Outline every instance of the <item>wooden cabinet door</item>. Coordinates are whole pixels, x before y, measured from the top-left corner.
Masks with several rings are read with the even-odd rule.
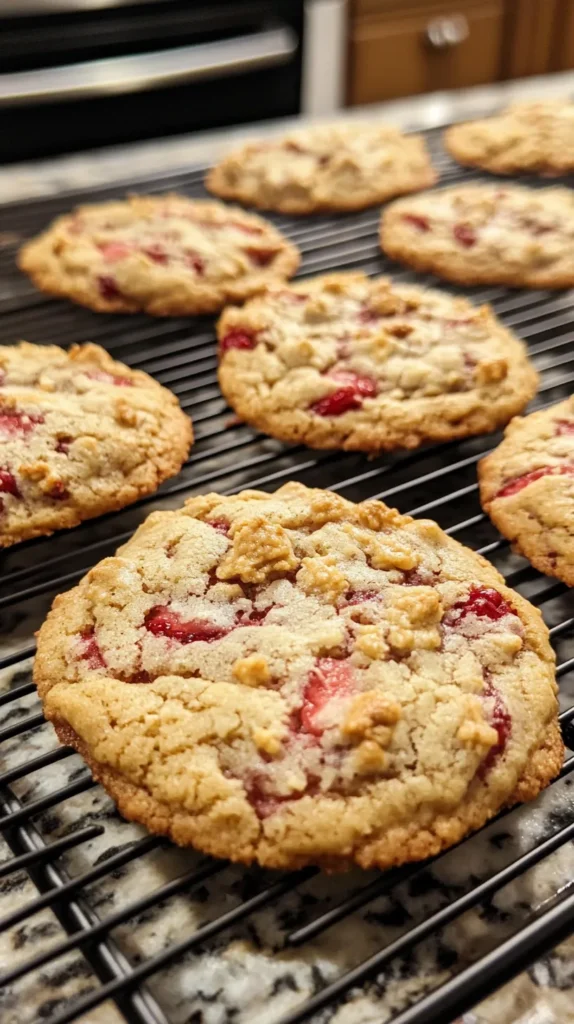
[[[501,78],[504,28],[504,0],[478,0],[474,2],[452,0],[448,2],[419,4],[406,10],[405,5],[381,12],[359,14],[351,25],[348,88],[349,104],[362,104],[441,89],[458,88],[495,81]],[[363,11],[373,10],[370,4],[361,5]],[[441,31],[446,40],[441,46]]]
[[[574,0],[555,0],[558,5],[554,21],[554,31],[552,53],[552,70],[569,70],[574,68]]]

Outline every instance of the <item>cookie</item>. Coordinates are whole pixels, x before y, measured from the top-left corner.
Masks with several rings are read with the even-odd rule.
[[[525,172],[547,175],[562,175],[574,170],[574,103],[567,100],[551,100],[513,104],[494,117],[451,126],[444,134],[445,147],[457,161],[464,165],[483,168],[497,174],[513,174]]]
[[[140,311],[159,316],[182,316],[219,310],[227,301],[241,301],[261,291],[267,284],[282,281],[293,274],[301,261],[298,250],[271,224],[258,217],[213,201],[192,200],[182,196],[170,195],[159,197],[138,196],[119,201],[81,207],[57,219],[45,232],[25,245],[19,253],[19,266],[43,292],[70,299],[99,312],[132,313]]]
[[[388,255],[420,271],[429,271],[460,284],[500,284],[521,287],[546,288],[565,288],[574,285],[574,192],[565,188],[529,189],[523,186],[490,184],[469,184],[444,189],[395,202],[384,211],[381,223],[381,246]]]
[[[249,490],[229,498],[211,494],[191,499],[178,512],[154,512],[117,554],[94,567],[76,588],[58,598],[39,634],[34,676],[46,712],[62,742],[79,750],[126,817],[211,855],[283,869],[315,864],[327,868],[389,866],[428,857],[480,827],[503,806],[535,797],[560,769],[563,747],[558,726],[554,658],[540,612],[511,590],[490,564],[443,533],[433,521],[416,521],[372,500],[356,505],[336,495],[291,482],[273,495]]]
[[[422,136],[404,135],[395,127],[368,123],[343,125],[329,124],[298,129],[280,138],[248,144],[226,156],[207,176],[206,187],[218,196],[264,209],[293,214],[357,210],[382,202],[390,198],[433,185],[437,179]]]
[[[292,286],[271,289],[242,308],[228,308],[218,322],[220,387],[239,418],[281,440],[305,443],[313,447],[373,451],[401,447],[412,448],[428,440],[445,440],[491,431],[523,409],[537,389],[537,375],[528,360],[523,344],[499,323],[487,307],[475,308],[467,300],[419,287],[394,284],[389,280],[351,273],[326,275]]]
[[[103,349],[93,344],[75,345],[67,352],[57,346],[42,346],[25,343],[0,348],[0,547],[77,525],[82,521],[122,507],[155,491],[163,480],[176,474],[186,458],[193,438],[191,424],[174,395],[143,372],[132,370],[111,358]]]
[[[480,497],[484,509],[500,531],[541,572],[558,578],[574,587],[574,395],[567,400],[523,418],[517,417],[507,427],[503,442],[479,464]]]

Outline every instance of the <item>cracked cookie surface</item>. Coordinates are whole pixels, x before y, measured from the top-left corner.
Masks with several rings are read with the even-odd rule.
[[[77,525],[82,521],[122,507],[156,490],[162,481],[176,474],[187,457],[193,437],[190,420],[182,411],[174,395],[143,372],[133,370],[111,358],[103,349],[93,344],[75,345],[67,352],[57,346],[41,346],[23,342],[18,345],[0,347],[0,547]]]
[[[444,134],[444,142],[447,149],[456,160],[464,165],[483,168],[496,174],[533,173],[544,175],[561,175],[574,170],[574,103],[567,100],[556,99],[514,104],[492,117],[451,126]]]
[[[538,376],[528,361],[524,345],[497,320],[487,307],[477,308],[464,299],[415,286],[396,285],[388,279],[348,273],[325,275],[295,285],[273,288],[240,309],[228,308],[218,322],[219,352],[219,381],[223,394],[241,419],[282,440],[306,443],[314,447],[373,451],[403,447],[412,448],[427,440],[445,440],[491,431],[523,409],[536,390]]]
[[[479,464],[480,499],[483,507],[499,530],[541,572],[561,579],[570,586],[574,586],[574,396],[564,401],[523,418],[517,417],[507,427],[503,442]]]
[[[83,206],[53,222],[44,233],[27,243],[19,252],[19,266],[42,291],[69,299],[100,312],[132,313],[141,311],[160,316],[181,316],[217,311],[228,301],[241,301],[263,290],[266,285],[292,276],[301,260],[298,251],[269,221],[214,201],[195,200],[173,194],[158,197],[133,196],[123,201]]]
[[[428,271],[458,283],[471,285],[483,283],[502,284],[519,287],[564,288],[574,285],[574,193],[569,189],[557,187],[534,189],[516,185],[501,185],[492,183],[455,186],[395,201],[382,214],[380,239],[383,251],[388,255],[421,271]]]
[[[504,805],[535,797],[560,769],[563,747],[557,723],[553,656],[540,612],[511,590],[491,564],[444,534],[434,522],[412,520],[376,501],[353,504],[336,495],[291,482],[272,495],[251,490],[226,498],[213,493],[191,499],[178,511],[153,513],[116,555],[101,562],[70,592],[58,597],[39,635],[34,677],[46,712],[62,741],[77,748],[127,817],[212,855],[284,869],[313,863],[332,870],[353,864],[384,867],[433,855],[482,825]]]
[[[433,185],[437,178],[421,136],[404,135],[394,127],[376,124],[349,124],[312,126],[294,131],[280,138],[250,143],[230,153],[207,175],[206,187],[217,195],[261,208],[293,214],[305,214],[327,211],[358,210],[384,201],[390,198]]]

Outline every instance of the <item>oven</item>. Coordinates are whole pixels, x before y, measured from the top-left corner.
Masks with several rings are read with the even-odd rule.
[[[303,92],[307,109],[326,110],[335,106],[343,75],[338,61],[344,52],[342,28],[345,3],[340,0],[138,0],[0,0],[0,159],[8,162],[294,114],[301,110]],[[304,70],[305,54],[312,68]]]

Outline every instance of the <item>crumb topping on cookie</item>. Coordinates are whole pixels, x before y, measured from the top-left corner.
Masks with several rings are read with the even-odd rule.
[[[384,210],[381,225],[381,245],[387,254],[423,270],[430,270],[461,283],[497,282],[529,286],[565,287],[574,282],[574,266],[571,255],[574,238],[574,197],[568,188],[529,189],[521,186],[473,183],[439,190],[399,200]]]
[[[176,194],[160,197],[132,197],[127,200],[83,207],[57,220],[45,233],[26,245],[20,253],[20,265],[42,289],[64,295],[102,311],[135,311],[141,309],[161,315],[193,313],[219,309],[226,299],[241,299],[257,293],[269,282],[282,280],[294,273],[299,261],[298,253],[271,224],[257,217],[212,201],[191,200]]]
[[[128,815],[145,821],[150,798],[156,807],[155,827],[167,813],[173,838],[216,854],[278,866],[305,862],[387,864],[427,854],[482,823],[508,799],[551,728],[556,709],[553,658],[539,613],[507,588],[492,566],[444,535],[435,523],[407,518],[375,501],[354,505],[336,495],[289,483],[273,495],[250,490],[231,497],[208,495],[189,500],[180,511],[153,513],[121,551],[92,569],[77,588],[58,599],[40,635],[35,677],[48,715],[81,748]],[[124,802],[118,776],[130,786]],[[532,796],[543,784],[542,775],[530,788]]]
[[[535,391],[537,377],[528,363],[522,344],[501,326],[487,307],[476,308],[464,299],[418,287],[395,285],[389,279],[350,274],[325,275],[294,286],[273,288],[241,309],[226,309],[218,325],[220,356],[219,378],[223,392],[239,416],[274,435],[327,447],[383,448],[403,445],[411,447],[425,439],[476,432],[471,423],[482,405],[491,428],[522,408]]]
[[[489,118],[450,127],[445,133],[445,146],[457,160],[466,165],[483,167],[496,173],[532,172],[549,175],[566,173],[574,168],[574,103],[568,100],[554,99],[550,100],[513,104],[499,114]]]
[[[291,213],[308,213],[332,209],[357,209],[434,184],[436,178],[422,137],[413,135],[405,136],[395,127],[377,124],[316,125],[294,131],[280,138],[251,143],[229,154],[209,174],[206,181],[207,189],[224,198],[234,199],[265,209],[273,209]]]
[[[574,397],[523,419],[517,418],[506,429],[504,442],[480,463],[479,472],[481,499],[484,507],[500,530],[542,571],[573,584],[571,522],[574,509]]]
[[[186,457],[192,438],[191,426],[174,396],[144,373],[127,369],[96,345],[73,346],[69,353],[55,346],[41,346],[24,343],[0,348],[0,547],[77,524],[83,519],[120,507],[156,489],[160,482],[178,471]]]

